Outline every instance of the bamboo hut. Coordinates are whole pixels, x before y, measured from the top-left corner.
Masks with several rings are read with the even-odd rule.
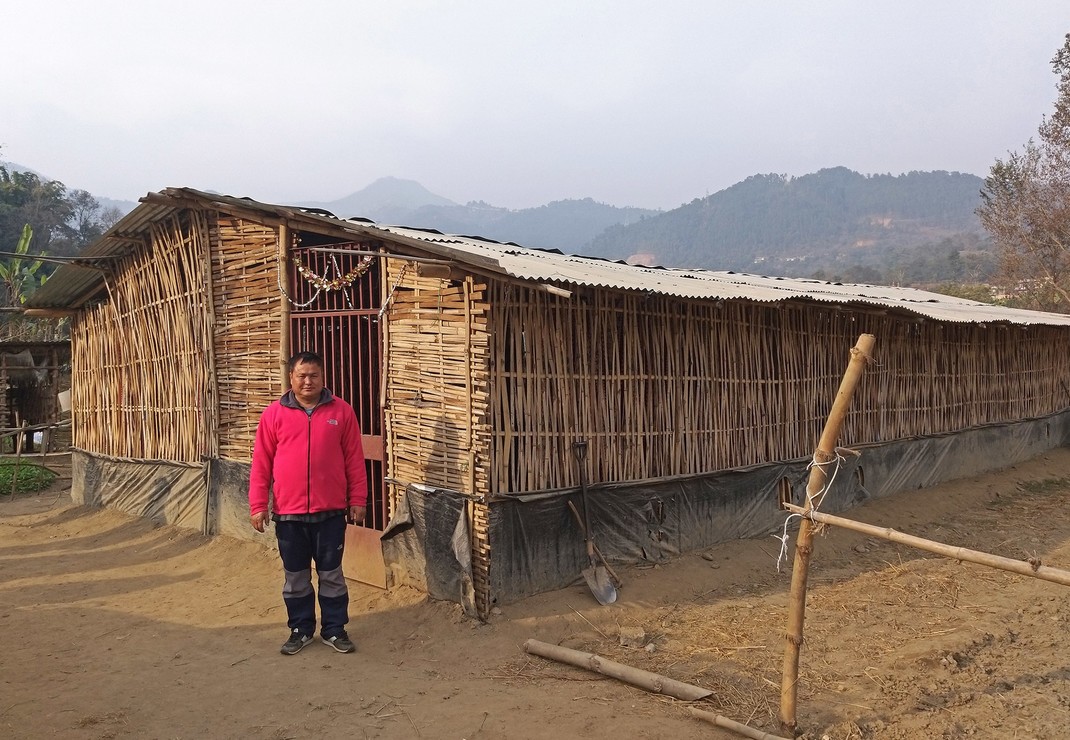
[[[0,426],[6,434],[4,443],[0,447],[0,453],[15,451],[16,441],[11,431],[27,426],[38,430],[26,432],[21,449],[43,451],[48,447],[66,447],[69,443],[67,430],[42,431],[42,429],[59,421],[62,413],[57,395],[69,385],[70,359],[70,343],[66,341],[30,341],[8,340],[0,343]]]
[[[587,442],[592,533],[610,562],[654,562],[726,539],[766,534],[781,520],[780,502],[801,500],[807,459],[827,414],[848,350],[862,331],[876,335],[879,347],[844,426],[841,443],[866,450],[860,459],[844,462],[824,509],[1012,464],[1068,442],[1070,425],[1070,316],[1014,310],[906,289],[635,266],[478,239],[342,219],[320,212],[174,188],[152,194],[27,301],[32,313],[71,316],[74,494],[79,501],[114,506],[208,532],[251,537],[245,498],[252,443],[260,410],[284,390],[284,357],[301,348],[324,355],[328,385],[354,405],[362,421],[372,491],[369,525],[352,528],[348,570],[371,583],[410,582],[483,615],[498,604],[574,582],[586,561],[583,537],[567,506],[581,481],[574,444]]]

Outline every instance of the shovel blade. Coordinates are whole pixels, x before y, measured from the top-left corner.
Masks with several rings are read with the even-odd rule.
[[[605,567],[600,565],[593,565],[582,570],[582,574],[596,600],[602,605],[614,604],[617,598],[617,591]]]

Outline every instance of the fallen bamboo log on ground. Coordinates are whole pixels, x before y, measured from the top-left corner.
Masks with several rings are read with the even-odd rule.
[[[1018,560],[956,546],[949,545],[903,533],[893,529],[864,523],[803,508],[792,504],[783,504],[784,508],[819,523],[840,527],[930,552],[952,559],[983,565],[1064,585],[1070,586],[1070,571],[1050,567],[1042,565],[1039,560]]]
[[[587,653],[529,638],[523,645],[525,652],[603,674],[648,691],[688,701],[694,701],[710,697],[713,691],[675,680],[664,676],[613,661],[591,653]],[[786,740],[724,717],[691,707],[691,713],[695,717],[756,740]]]
[[[671,696],[675,698],[692,701],[710,696],[712,691],[613,661],[591,653],[587,653],[529,638],[523,645],[525,651],[537,655],[613,677],[651,692]]]
[[[787,738],[758,730],[749,726],[719,715],[692,707],[688,709],[694,717],[731,731],[754,740],[788,740]]]

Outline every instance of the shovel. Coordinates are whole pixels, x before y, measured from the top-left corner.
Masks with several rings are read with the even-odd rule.
[[[582,569],[582,574],[596,600],[603,606],[616,602],[617,590],[614,578],[606,565],[600,559],[593,538],[587,502],[587,468],[586,464],[587,448],[587,440],[579,440],[573,443],[573,450],[578,462],[581,498],[583,513],[582,522],[573,504],[568,503],[580,524],[584,537],[589,563],[589,567]]]

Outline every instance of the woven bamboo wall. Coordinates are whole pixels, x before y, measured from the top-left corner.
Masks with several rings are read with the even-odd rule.
[[[422,280],[409,268],[390,300],[386,414],[389,431],[391,477],[399,480],[425,483],[466,493],[479,494],[487,492],[488,472],[486,456],[480,454],[489,440],[489,427],[486,423],[488,370],[485,307],[482,296],[485,286],[468,281],[451,283],[432,278]],[[392,286],[398,277],[399,261],[390,260],[388,280]]]
[[[883,441],[1047,414],[1070,406],[1070,332],[1054,327],[1008,328],[968,324],[956,325],[811,305],[773,306],[738,302],[700,303],[669,298],[580,289],[569,299],[492,280],[490,287],[492,465],[489,484],[491,492],[519,492],[579,485],[570,445],[578,438],[588,439],[591,482],[621,481],[703,472],[808,456],[812,451],[859,333],[876,335],[876,362],[866,372],[842,433],[845,445]]]
[[[74,444],[82,449],[113,456],[193,462],[216,454],[216,409],[209,372],[213,325],[208,303],[208,225],[202,213],[184,212],[153,225],[148,245],[121,259],[108,279],[109,300],[82,312],[72,324],[72,415],[74,422]]]
[[[479,496],[488,492],[489,473],[486,451],[490,441],[487,391],[489,376],[485,286],[469,278],[454,282],[418,277],[411,264],[390,259],[387,264],[387,281],[393,287],[388,310],[385,423],[387,428],[388,476],[404,482],[423,483]],[[473,572],[477,610],[483,614],[489,613],[489,577],[488,512],[485,503],[469,502],[468,512],[473,535]]]
[[[219,456],[224,459],[250,462],[256,429],[261,411],[284,392],[280,368],[281,314],[283,297],[280,293],[277,254],[277,232],[272,228],[258,223],[220,215],[214,224],[212,241],[213,289],[216,323],[214,343],[219,409]]]

